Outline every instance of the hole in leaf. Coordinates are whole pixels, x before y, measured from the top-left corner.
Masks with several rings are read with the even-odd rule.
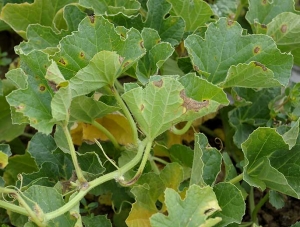
[[[163,205],[160,201],[157,200],[155,206],[156,204],[156,208],[159,210],[161,210]]]
[[[170,17],[170,13],[169,13],[165,15],[164,18],[164,19],[168,19],[166,18]]]

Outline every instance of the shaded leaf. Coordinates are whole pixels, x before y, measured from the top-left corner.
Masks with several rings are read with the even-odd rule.
[[[185,41],[185,45],[188,51],[195,69],[206,76],[209,81],[215,84],[224,82],[230,68],[239,64],[240,63],[250,63],[251,61],[255,61],[274,72],[274,79],[279,81],[283,85],[287,85],[289,81],[291,66],[292,66],[293,58],[291,54],[282,54],[278,49],[274,41],[269,36],[261,35],[252,35],[242,36],[242,27],[236,22],[234,22],[225,18],[221,18],[215,23],[210,23],[206,32],[205,39],[203,39],[199,36],[195,35],[190,35]],[[259,80],[264,83],[265,77]]]
[[[82,219],[83,223],[85,226],[86,227],[99,227],[97,226],[106,227],[111,227],[112,225],[109,219],[107,219],[107,217],[103,215],[98,215],[96,216],[83,216]]]
[[[284,207],[285,204],[285,200],[283,195],[273,190],[270,190],[269,201],[273,207],[277,208],[275,209],[280,209]]]
[[[180,225],[181,226],[198,226],[202,225],[209,226],[213,226],[222,220],[219,218],[209,218],[207,217],[215,212],[215,211],[220,210],[217,199],[211,187],[207,187],[201,188],[196,185],[191,185],[187,191],[185,199],[181,200],[180,196],[175,190],[167,188],[165,191],[165,202],[167,206],[168,210],[168,216],[163,215],[165,214],[158,213],[154,215],[150,218],[151,226],[156,227],[166,226],[171,227]]]

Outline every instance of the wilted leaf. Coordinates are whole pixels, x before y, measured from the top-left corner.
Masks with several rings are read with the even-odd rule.
[[[164,227],[183,226],[202,226],[200,225],[209,226],[213,226],[222,220],[219,218],[209,218],[208,216],[220,209],[217,199],[211,187],[207,187],[201,188],[196,185],[191,185],[187,191],[185,199],[181,200],[180,196],[175,190],[167,188],[165,191],[165,202],[167,206],[168,210],[168,216],[163,215],[165,214],[158,213],[154,215],[150,218],[151,226],[155,227],[159,227],[166,226]]]
[[[120,144],[126,144],[133,143],[133,139],[131,133],[131,129],[128,121],[123,115],[115,113],[117,114],[108,114],[101,118],[96,121],[107,129],[116,139]],[[82,123],[78,123],[75,127],[72,128],[71,133],[73,140],[74,144],[80,145],[83,141],[87,141],[94,142],[94,139],[98,139],[104,141],[108,140],[107,136],[102,132],[95,127],[89,124]]]

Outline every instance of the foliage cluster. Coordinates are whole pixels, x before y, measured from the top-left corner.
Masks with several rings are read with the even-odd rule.
[[[1,0],[0,31],[8,30],[21,36],[23,41],[14,48],[19,57],[17,67],[12,67],[0,82],[0,173],[0,222],[4,226],[30,227],[41,226],[88,227],[107,226],[156,226],[259,226],[256,213],[267,200],[276,208],[284,206],[283,195],[300,199],[300,84],[290,82],[292,67],[300,64],[300,15],[293,0],[218,0],[214,1],[192,0],[37,0],[33,1]],[[254,188],[266,193],[261,201],[255,204],[253,192]],[[220,150],[210,145],[216,137],[222,145]],[[212,128],[210,122],[221,122],[222,127]],[[246,223],[242,222],[246,212],[251,217]],[[7,57],[2,54],[0,63]],[[250,208],[246,211],[246,199]]]

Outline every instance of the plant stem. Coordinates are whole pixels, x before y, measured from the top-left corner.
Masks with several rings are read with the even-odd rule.
[[[171,128],[171,130],[174,134],[178,135],[182,135],[188,131],[191,126],[193,122],[194,121],[188,121],[182,129],[177,129],[175,125]]]
[[[58,209],[49,213],[45,214],[45,217],[46,221],[49,220],[53,219],[67,212],[72,208],[77,205],[80,201],[90,190],[99,185],[107,181],[114,179],[118,180],[122,176],[136,165],[138,164],[138,163],[141,159],[142,158],[144,149],[148,141],[146,137],[146,139],[140,143],[138,151],[135,157],[129,162],[125,165],[119,168],[119,169],[95,179],[93,181],[89,182],[89,187],[85,190],[81,190],[69,201],[64,205]]]
[[[152,170],[157,174],[160,174],[160,171],[154,160],[152,156],[149,156],[149,161],[151,165]]]
[[[120,149],[120,147],[115,137],[104,127],[96,121],[94,120],[92,123],[92,125],[98,129],[98,130],[102,132],[107,136],[114,146],[115,148]]]
[[[243,181],[243,174],[242,173],[232,179],[227,182],[234,184],[235,184],[241,181],[242,179]]]
[[[201,131],[208,135],[212,137],[217,137],[215,133],[210,129],[202,125],[199,126],[200,131]]]
[[[152,159],[165,165],[169,164],[170,163],[160,158],[153,156]]]
[[[78,162],[75,149],[73,143],[70,133],[68,129],[67,125],[63,125],[62,128],[66,137],[68,144],[70,152],[70,153],[75,170],[78,180],[82,184],[87,182],[87,181],[84,177]]]
[[[257,221],[257,214],[258,212],[264,204],[268,201],[269,197],[269,192],[266,193],[266,194],[259,202],[254,208],[252,212],[252,220],[253,222],[258,224]]]
[[[123,93],[124,92],[124,88],[122,84],[117,80],[115,80],[115,85],[118,90]]]
[[[249,208],[250,210],[251,220],[255,219],[253,217],[253,213],[255,205],[254,196],[254,190],[252,186],[250,189],[250,191],[248,199],[249,203]]]
[[[118,103],[122,109],[124,113],[124,114],[128,120],[131,128],[133,137],[133,140],[135,144],[136,146],[138,142],[138,133],[137,129],[136,124],[127,107],[123,100],[116,89],[113,86],[112,90],[115,97]]]
[[[143,156],[142,161],[135,175],[132,179],[128,181],[123,181],[119,183],[124,186],[129,186],[133,184],[138,180],[141,175],[143,171],[149,156],[151,149],[152,144],[152,140],[150,140],[148,141],[146,137],[147,143],[146,148]]]
[[[240,4],[239,2],[235,15],[234,19],[236,22],[239,17],[243,9],[244,5],[240,0]]]

